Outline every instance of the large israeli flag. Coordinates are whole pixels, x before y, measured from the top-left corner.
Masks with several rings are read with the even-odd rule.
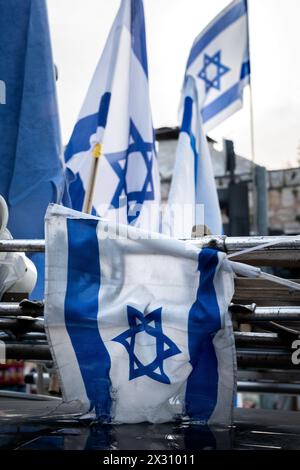
[[[230,425],[235,388],[235,356],[234,341],[228,309],[234,290],[232,271],[224,253],[209,249],[200,249],[189,242],[179,241],[128,226],[115,226],[101,219],[55,205],[49,207],[46,219],[46,278],[45,321],[48,338],[60,377],[64,400],[78,402],[83,413],[93,411],[100,420],[120,423],[165,422],[184,416],[202,423]]]
[[[248,35],[247,0],[234,0],[205,28],[195,40],[188,59],[186,70],[186,76],[192,76],[195,80],[199,98],[199,106],[205,131],[213,128],[241,108],[243,100],[243,90],[250,78],[250,69]]]
[[[207,139],[204,133],[200,115],[198,111],[199,107],[199,98],[193,77],[187,77],[183,93],[183,118],[176,153],[175,166],[168,201],[168,205],[164,215],[163,232],[175,238],[191,238],[193,227],[206,226],[213,235],[222,235],[222,221],[212,163]]]
[[[65,152],[67,166],[75,176],[70,186],[70,193],[74,210],[82,210],[95,166],[94,159],[99,157],[93,197],[93,213],[119,223],[130,224],[154,230],[159,230],[159,207],[160,195],[159,178],[149,98],[146,41],[143,4],[142,0],[122,0],[120,8],[111,30],[101,58],[98,64],[71,138]]]

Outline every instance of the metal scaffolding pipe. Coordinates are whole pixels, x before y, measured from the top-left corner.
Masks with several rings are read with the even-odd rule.
[[[47,340],[45,333],[44,323],[43,319],[36,320],[22,319],[0,318],[0,331],[12,332],[13,334],[18,336],[18,341],[21,341],[29,339],[41,339]],[[284,341],[277,333],[264,333],[240,332],[234,332],[235,342],[237,347],[263,347],[267,346],[274,347],[280,347],[285,348],[290,346],[289,341]],[[5,339],[9,341],[9,336]]]
[[[40,318],[40,320],[28,318],[0,318],[0,330],[7,330],[11,331],[16,334],[20,333],[33,332],[37,332],[44,333],[45,330],[44,325],[44,320]]]
[[[0,332],[0,341],[11,344],[11,343],[16,341],[18,345],[29,344],[37,344],[41,341],[48,345],[47,340],[46,334],[45,333],[35,332],[30,332],[22,333],[18,334],[17,339],[10,331],[6,330],[5,332],[1,331]]]
[[[300,395],[300,383],[287,383],[267,382],[259,381],[261,382],[247,381],[238,381],[237,386],[238,388],[238,392],[265,393],[279,394],[296,395]]]
[[[300,314],[300,306],[281,306],[283,307],[277,306],[266,307],[268,306],[264,307],[256,307],[255,309],[255,313],[260,314],[266,314],[279,315],[277,314],[291,315]]]
[[[263,247],[263,251],[271,251],[296,250],[300,250],[300,238],[293,236],[248,236],[244,237],[226,237],[225,242],[225,251],[229,253],[240,251],[247,249],[261,246],[270,243],[277,243],[271,246],[264,248]]]
[[[225,251],[230,254],[242,250],[261,246],[267,243],[271,243],[276,241],[276,245],[265,248],[262,250],[269,252],[289,250],[300,250],[300,239],[293,236],[257,236],[237,237],[215,236],[206,236],[195,239],[191,239],[190,242],[202,248],[216,248],[222,251]],[[45,240],[40,239],[30,240],[12,239],[14,240],[0,240],[0,252],[16,251],[27,252],[41,252],[45,251]]]
[[[292,236],[272,237],[268,236],[254,237],[237,237],[215,236],[206,236],[195,239],[188,240],[200,248],[213,248],[225,252],[229,255],[257,247],[262,247],[260,249],[234,257],[234,261],[242,262],[258,266],[297,266],[300,261],[300,239]],[[45,252],[45,240],[0,240],[0,252]],[[264,244],[277,242],[273,246],[263,247]]]
[[[291,360],[292,354],[291,350],[287,349],[283,350],[279,349],[273,349],[237,348],[237,362],[239,368],[262,369],[294,369],[298,370],[299,366],[294,365]]]
[[[44,361],[52,360],[52,356],[48,344],[39,344],[35,342],[24,344],[16,342],[14,343],[6,343],[6,359],[23,360],[39,360]]]
[[[0,252],[44,252],[45,250],[45,240],[30,240],[14,239],[12,240],[0,240]]]
[[[251,348],[237,348],[237,362],[239,368],[262,369],[294,369],[298,370],[300,368],[292,364],[291,357],[291,352],[288,350],[270,349],[266,350]],[[6,343],[6,359],[25,360],[51,360],[51,353],[48,344],[44,342],[38,342],[28,342],[24,343],[12,342]]]
[[[4,302],[0,302],[0,317],[11,317],[26,316],[35,318],[39,316],[43,315],[43,305],[41,308],[37,308],[37,306],[32,305],[30,308],[29,306],[23,307],[18,304],[20,303]]]
[[[289,347],[290,345],[288,341],[284,341],[278,334],[274,333],[266,333],[238,332],[234,332],[235,341],[236,347],[263,347],[267,346],[272,347]]]
[[[293,307],[287,306],[282,307],[256,307],[254,312],[249,311],[245,311],[245,309],[241,309],[241,311],[235,310],[232,314],[233,319],[239,322],[244,323],[248,323],[265,322],[272,321],[279,322],[284,321],[296,322],[300,321],[300,307],[297,306]]]
[[[210,247],[225,251],[229,254],[256,247],[262,247],[262,245],[269,244],[276,242],[273,246],[263,248],[263,251],[267,251],[272,252],[272,251],[295,250],[300,250],[300,238],[292,236],[253,236],[237,237],[215,236],[206,236],[191,240],[191,242],[202,248]]]
[[[18,338],[18,340],[23,342],[30,343],[38,341],[38,342],[42,341],[46,343],[47,345],[47,338],[45,333],[37,332],[26,332],[28,333],[21,334]]]
[[[239,311],[237,304],[232,312],[233,319],[243,323],[250,323],[272,321],[300,321],[300,306],[265,307],[256,307],[253,312],[242,307]],[[41,302],[41,308],[37,308],[36,306],[28,306],[20,307],[19,303],[0,302],[0,317],[13,317],[26,316],[35,318],[43,315],[43,305]]]

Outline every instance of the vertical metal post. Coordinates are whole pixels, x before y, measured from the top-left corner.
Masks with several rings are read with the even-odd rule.
[[[257,220],[256,218],[257,234],[263,236],[268,235],[268,174],[266,168],[261,166],[255,165],[255,174],[256,198],[256,210]]]
[[[252,181],[253,217],[253,228],[254,234],[259,233],[257,224],[258,220],[258,216],[257,209],[258,201],[257,203],[258,193],[256,185],[255,154],[255,150],[254,127],[254,117],[253,96],[252,85],[251,70],[250,47],[249,19],[249,1],[247,0],[247,30],[248,34],[249,56],[250,67],[249,84],[249,88],[250,110],[250,128],[251,150],[251,155],[252,167],[251,165]]]
[[[43,369],[43,365],[41,364],[37,364],[37,394],[43,395],[45,393],[44,386]]]

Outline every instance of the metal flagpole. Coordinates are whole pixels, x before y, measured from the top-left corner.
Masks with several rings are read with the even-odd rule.
[[[254,128],[254,117],[253,100],[252,81],[251,77],[252,69],[251,71],[250,48],[250,44],[249,21],[249,0],[246,0],[247,4],[247,27],[248,41],[249,61],[250,65],[249,84],[249,89],[250,111],[250,137],[252,170],[252,183],[253,205],[253,226],[255,234],[257,233],[257,193],[256,188],[255,151]]]
[[[251,79],[251,73],[250,71],[249,86],[250,112],[250,117],[251,151],[251,159],[252,167],[251,171],[252,175],[252,183],[253,205],[253,227],[256,235],[258,230],[257,211],[257,198],[256,177],[256,173],[255,152],[254,129],[254,120],[253,103],[253,99]]]
[[[102,144],[98,143],[93,147],[92,154],[93,159],[91,173],[89,183],[89,185],[85,194],[82,211],[88,214],[91,214],[92,210],[93,198],[94,193],[97,174],[100,158],[102,154]]]
[[[254,166],[255,162],[255,150],[254,131],[254,120],[253,101],[252,85],[251,80],[251,75],[250,73],[249,84],[249,89],[250,109],[250,122],[251,142],[251,160]]]

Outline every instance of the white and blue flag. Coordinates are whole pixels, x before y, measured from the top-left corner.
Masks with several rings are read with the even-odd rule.
[[[186,70],[186,76],[192,76],[195,80],[199,98],[199,107],[205,132],[213,128],[242,107],[243,99],[243,88],[249,83],[250,75],[247,6],[247,0],[234,0],[205,28],[195,40],[188,59]]]
[[[95,72],[77,122],[65,152],[65,158],[67,166],[74,176],[70,186],[70,193],[73,209],[82,210],[86,194],[88,190],[93,169],[93,158],[100,158],[97,170],[93,200],[93,213],[119,223],[132,224],[144,228],[159,231],[159,221],[160,185],[149,97],[146,41],[143,0],[123,0],[111,30],[101,57]]]
[[[182,97],[183,119],[177,148],[174,172],[168,202],[168,206],[164,216],[163,231],[177,238],[190,238],[194,226],[206,226],[213,235],[222,234],[222,221],[210,152],[205,135],[206,131],[214,127],[227,118],[242,106],[243,94],[243,89],[250,79],[250,70],[248,36],[247,0],[235,0],[216,17],[195,40],[187,62]]]
[[[183,92],[183,118],[176,153],[175,164],[168,201],[168,206],[164,216],[163,232],[175,238],[191,238],[193,227],[206,226],[213,235],[222,235],[222,221],[216,186],[209,147],[203,128],[199,111],[199,99],[195,84],[195,80],[191,77],[187,77]]]
[[[199,249],[195,245],[138,229],[131,226],[116,226],[99,218],[54,205],[49,207],[46,219],[46,279],[45,320],[48,339],[58,369],[65,402],[79,403],[82,413],[94,412],[99,420],[118,423],[167,422],[183,416],[204,424],[230,425],[235,391],[236,366],[234,341],[228,306],[234,293],[233,272],[225,254],[211,249]]]

